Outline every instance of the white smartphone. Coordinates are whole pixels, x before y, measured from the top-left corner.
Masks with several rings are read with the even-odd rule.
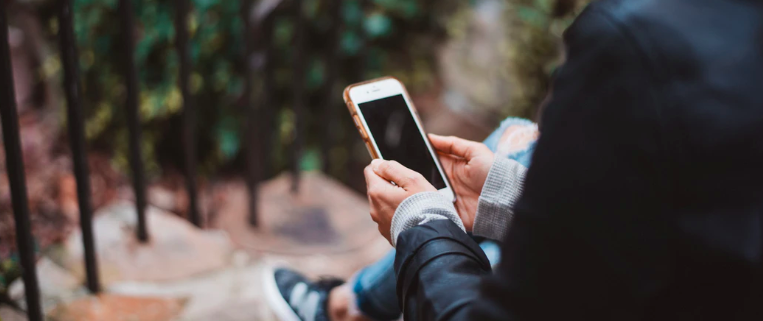
[[[386,77],[348,86],[344,92],[344,98],[353,120],[373,158],[397,161],[404,166],[421,174],[442,194],[452,201],[456,199],[448,179],[424,131],[417,113],[403,84],[393,77]]]

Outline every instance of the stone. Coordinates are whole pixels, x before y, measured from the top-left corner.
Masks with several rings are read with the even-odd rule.
[[[27,321],[28,319],[24,314],[18,311],[14,310],[10,308],[0,306],[0,321]]]
[[[259,211],[258,224],[255,228],[248,224],[248,190],[243,182],[234,181],[218,187],[216,192],[226,196],[211,225],[227,232],[238,247],[269,262],[276,262],[294,267],[311,276],[332,275],[349,278],[357,269],[373,262],[392,248],[379,233],[377,226],[371,219],[366,197],[319,172],[307,172],[302,174],[299,193],[291,193],[291,175],[284,174],[261,184],[259,188]]]
[[[228,302],[214,311],[207,314],[196,316],[191,316],[182,320],[184,321],[206,321],[210,320],[221,321],[279,321],[268,309],[260,307],[248,301],[236,301],[234,302]]]
[[[43,311],[47,310],[63,302],[68,301],[83,296],[86,292],[82,285],[83,281],[70,273],[65,269],[46,257],[41,257],[38,261],[36,265],[39,286],[41,294]],[[10,297],[23,307],[25,304],[24,297],[25,293],[24,284],[22,279],[16,279],[9,287],[8,293]]]
[[[265,304],[262,281],[269,271],[266,265],[259,262],[251,265],[245,252],[236,253],[238,263],[228,268],[215,272],[180,281],[155,283],[141,282],[122,282],[113,284],[106,290],[110,293],[136,297],[183,298],[185,303],[185,308],[180,316],[180,320],[271,320],[268,309]]]
[[[136,297],[108,294],[100,294],[102,295],[88,297],[58,306],[49,314],[49,318],[61,321],[101,321],[105,320],[114,321],[167,321],[174,320],[180,313],[183,307],[182,300],[177,299]]]
[[[121,281],[171,281],[217,270],[226,267],[229,263],[233,247],[225,233],[220,231],[206,230],[199,229],[180,217],[152,207],[146,209],[147,226],[150,239],[146,244],[140,243],[136,237],[137,216],[134,205],[128,202],[117,202],[98,211],[93,221],[94,233],[101,280],[104,285]],[[80,230],[75,230],[65,242],[63,253],[59,259],[61,264],[80,278],[84,275],[82,234]]]
[[[160,186],[152,186],[148,188],[147,196],[149,204],[156,207],[169,211],[173,211],[178,207],[178,203],[177,196],[175,192],[167,188]]]

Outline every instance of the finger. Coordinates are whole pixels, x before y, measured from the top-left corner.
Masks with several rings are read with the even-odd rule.
[[[368,165],[364,170],[365,180],[366,178],[367,190],[369,192],[375,190],[379,190],[390,184],[388,181],[380,177],[374,171],[372,165]]]
[[[469,159],[473,157],[478,150],[483,146],[481,143],[471,141],[452,136],[448,136],[448,137],[431,134],[429,134],[430,141],[432,145],[436,150],[446,154],[449,154]]]
[[[444,171],[445,171],[447,176],[452,178],[453,176],[453,169],[454,165],[458,160],[462,160],[463,162],[463,159],[459,158],[455,158],[454,156],[447,154],[438,154],[440,162]]]
[[[404,189],[418,183],[424,178],[418,173],[409,169],[395,161],[377,160],[379,159],[372,161],[371,165],[375,173],[382,178],[396,183],[396,184]]]

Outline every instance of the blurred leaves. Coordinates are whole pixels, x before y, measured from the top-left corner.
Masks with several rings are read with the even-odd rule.
[[[420,5],[418,1],[391,0],[373,0],[374,3],[391,14],[400,16],[407,19],[411,19],[420,13]]]
[[[392,22],[389,17],[379,13],[374,13],[369,16],[365,21],[364,25],[366,33],[372,38],[381,37],[385,36],[390,34],[392,27]]]
[[[346,30],[341,37],[341,49],[343,53],[349,56],[355,55],[361,50],[359,49],[363,46],[363,42],[357,31]]]
[[[215,129],[230,122],[227,118],[238,119],[236,100],[242,91],[242,75],[239,63],[242,58],[243,45],[241,40],[242,26],[239,1],[191,0],[193,9],[187,18],[190,37],[189,49],[194,71],[190,80],[190,88],[194,96],[194,102],[199,108],[199,118],[204,120],[199,126],[200,145],[205,149],[217,149],[220,153],[204,153],[205,163],[219,164],[232,160],[240,146],[229,139],[218,141],[218,137],[230,137],[232,134],[216,135]],[[123,80],[124,53],[121,46],[120,22],[116,0],[74,0],[73,4],[75,13],[75,33],[79,47],[84,109],[86,113],[86,134],[94,147],[114,151],[114,163],[126,170],[127,149],[124,116],[125,87]],[[144,129],[144,150],[152,150],[146,155],[156,155],[146,160],[149,168],[158,169],[165,165],[176,166],[178,160],[155,149],[161,148],[161,140],[176,139],[170,131],[168,124],[181,115],[182,99],[177,85],[178,61],[175,49],[174,2],[166,0],[133,1],[136,26],[135,60],[137,65],[140,88],[139,107]],[[51,42],[56,42],[58,24],[55,14],[55,0],[39,3],[39,12],[48,29]],[[40,73],[47,79],[61,80],[61,63],[57,57],[44,61]]]
[[[371,77],[391,74],[405,80],[410,90],[416,92],[433,88],[436,71],[434,45],[446,38],[446,21],[443,15],[467,4],[457,0],[343,0],[339,13],[338,61],[335,72],[338,88]],[[197,108],[200,174],[211,174],[240,157],[242,147],[249,143],[241,141],[246,106],[240,97],[246,89],[260,94],[264,78],[258,71],[251,88],[244,88],[243,50],[246,39],[242,39],[243,24],[240,0],[191,0],[192,9],[186,18],[189,26],[189,48],[193,70],[190,81],[193,103]],[[179,167],[180,116],[182,112],[182,99],[177,85],[178,61],[175,49],[175,1],[165,0],[133,1],[135,20],[135,56],[140,87],[139,108],[144,132],[142,146],[149,174],[160,175],[165,167]],[[112,152],[114,164],[126,172],[128,156],[124,105],[126,92],[122,76],[124,56],[120,37],[121,27],[117,0],[74,0],[75,32],[78,45],[87,137],[92,148]],[[337,19],[331,16],[330,9],[336,0],[304,0],[300,14],[306,19],[305,70],[303,79],[293,79],[294,23],[293,0],[285,0],[280,4],[275,17],[271,44],[257,43],[260,38],[252,39],[256,51],[272,45],[275,55],[271,62],[276,84],[271,84],[272,108],[277,109],[273,153],[283,153],[293,140],[294,130],[291,98],[293,81],[303,81],[306,89],[307,149],[302,163],[305,168],[319,168],[309,150],[316,150],[325,127],[321,122],[325,97],[342,93],[325,93],[328,74],[326,59],[332,25]],[[58,25],[54,0],[35,2],[51,43],[57,42]],[[40,76],[61,83],[61,62],[54,56],[41,63]],[[343,136],[336,139],[347,148],[356,138],[353,131],[337,131]],[[332,152],[332,161],[347,162],[352,152]],[[276,159],[275,170],[285,167],[284,157],[280,154]],[[251,102],[262,101],[256,95]]]
[[[338,61],[334,71],[327,63],[332,26],[337,22],[330,9],[338,0],[304,0],[300,14],[305,18],[305,64],[304,79],[293,79],[295,11],[291,10],[294,0],[283,0],[276,11],[270,43],[259,43],[260,38],[249,39],[261,53],[269,45],[275,57],[270,61],[275,83],[269,85],[270,106],[278,116],[273,127],[273,153],[284,153],[293,140],[295,130],[291,113],[292,87],[295,81],[302,81],[306,89],[307,149],[318,147],[325,130],[322,116],[325,98],[339,93],[326,93],[325,81],[335,73],[339,88],[350,83],[385,75],[392,75],[402,80],[413,93],[433,89],[437,82],[436,47],[446,38],[463,36],[468,20],[465,8],[478,1],[438,0],[343,0],[339,9]],[[191,0],[192,8],[188,16],[192,70],[190,81],[193,103],[198,109],[198,148],[202,174],[210,174],[240,157],[241,148],[249,143],[241,141],[246,106],[240,96],[249,89],[255,94],[250,103],[260,102],[264,80],[260,64],[251,88],[244,88],[243,51],[241,1]],[[182,99],[177,85],[178,61],[175,49],[174,2],[169,0],[142,0],[133,2],[136,20],[135,57],[139,72],[140,94],[140,113],[143,123],[147,167],[156,175],[166,166],[177,167],[182,163],[178,147]],[[122,79],[123,58],[117,0],[75,0],[75,30],[79,48],[87,137],[95,148],[113,151],[114,163],[126,170],[127,142],[124,118],[125,86]],[[565,0],[506,0],[510,45],[505,49],[512,65],[513,99],[506,113],[529,117],[545,95],[553,69],[561,63],[560,46],[561,33],[587,1]],[[37,4],[52,42],[56,41],[58,26],[54,8],[55,0],[44,0]],[[61,79],[61,64],[57,57],[52,56],[41,63],[40,75],[47,79]],[[338,142],[349,148],[353,132],[339,130]],[[560,2],[573,2],[574,12],[561,15],[557,13]],[[346,163],[353,153],[333,152],[332,162]],[[285,169],[284,155],[274,155],[274,170]]]
[[[511,45],[509,49],[509,59],[511,60],[514,95],[509,109],[511,115],[532,118],[536,116],[537,109],[547,94],[553,70],[563,62],[561,38],[562,31],[566,29],[576,16],[589,1],[559,0],[508,0],[509,17],[509,28],[511,40]],[[555,8],[559,6],[563,2],[572,3],[573,10],[569,12],[556,12]]]
[[[320,153],[318,149],[313,148],[306,150],[301,160],[300,165],[300,169],[304,171],[308,171],[319,170],[322,168],[321,159]]]
[[[17,255],[12,255],[8,258],[0,258],[0,296],[5,296],[7,292],[8,288],[13,281],[21,277],[22,272]]]

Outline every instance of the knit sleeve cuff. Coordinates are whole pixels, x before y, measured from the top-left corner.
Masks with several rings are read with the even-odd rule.
[[[473,230],[473,234],[495,240],[502,241],[508,230],[514,213],[513,208],[515,204],[521,195],[523,182],[527,169],[522,165],[515,161],[505,158],[497,158],[490,170],[479,199],[477,211],[475,218]]]
[[[396,210],[391,223],[391,242],[393,247],[395,247],[398,236],[406,230],[413,227],[435,220],[448,219],[454,222],[460,229],[465,231],[463,223],[458,215],[453,202],[443,195],[438,192],[421,192],[410,196],[401,203]]]

